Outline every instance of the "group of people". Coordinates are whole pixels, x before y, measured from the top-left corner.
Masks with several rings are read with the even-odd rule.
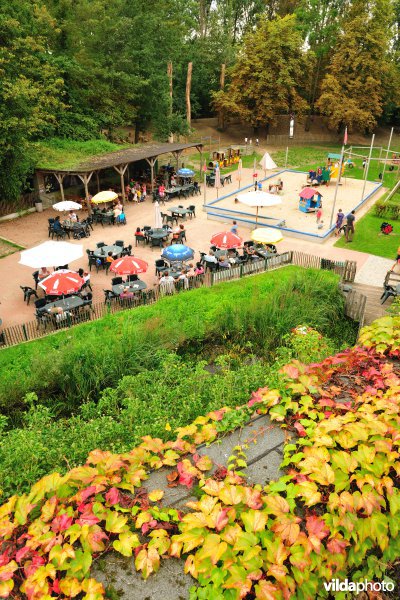
[[[336,215],[335,232],[335,236],[338,236],[343,230],[346,238],[346,242],[352,242],[355,231],[355,210],[352,210],[346,217],[341,208]]]
[[[176,288],[176,284],[181,285],[186,291],[190,286],[190,278],[197,277],[205,274],[204,268],[201,262],[197,262],[196,265],[190,264],[182,268],[177,277],[173,277],[168,269],[161,274],[158,284],[160,293],[164,295],[167,294],[169,295],[174,293]]]
[[[135,182],[131,177],[129,184],[125,187],[125,191],[126,197],[128,201],[137,203],[145,201],[147,194],[147,183],[140,183],[139,181]]]

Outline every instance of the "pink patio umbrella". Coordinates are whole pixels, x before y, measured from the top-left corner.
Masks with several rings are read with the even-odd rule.
[[[210,243],[218,248],[223,249],[229,249],[238,248],[243,245],[243,241],[241,237],[233,233],[228,231],[229,232],[221,232],[213,235],[210,241]]]
[[[110,271],[111,271],[120,275],[130,275],[142,273],[146,272],[148,268],[148,263],[141,259],[131,256],[124,256],[113,261],[110,266]]]
[[[45,291],[46,295],[55,296],[63,296],[75,293],[80,290],[85,283],[84,279],[75,272],[68,270],[63,269],[56,271],[44,279],[38,285]]]

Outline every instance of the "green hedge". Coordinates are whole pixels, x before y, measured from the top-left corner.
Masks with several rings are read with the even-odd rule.
[[[374,206],[374,211],[376,216],[387,219],[398,220],[400,219],[400,203],[393,201],[386,201],[378,200]]]

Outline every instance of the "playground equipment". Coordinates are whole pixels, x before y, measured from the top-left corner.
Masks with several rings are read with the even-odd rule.
[[[240,158],[241,148],[238,146],[231,146],[227,148],[213,152],[212,159],[214,162],[218,162],[219,166],[222,168],[238,162]]]
[[[305,187],[300,193],[299,198],[300,196],[299,205],[299,210],[305,213],[314,212],[320,208],[322,200],[322,195],[319,191],[315,189],[310,187]]]

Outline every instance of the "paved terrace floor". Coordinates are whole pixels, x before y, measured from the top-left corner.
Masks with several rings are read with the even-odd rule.
[[[156,284],[154,261],[160,257],[160,249],[142,245],[135,247],[134,233],[137,226],[154,225],[154,204],[148,199],[143,203],[126,205],[127,226],[95,225],[90,237],[78,241],[71,239],[71,243],[82,244],[84,249],[94,249],[99,241],[110,244],[119,239],[124,240],[125,245],[132,244],[134,255],[149,262],[148,272],[140,276],[150,288]],[[28,307],[23,301],[23,295],[19,285],[33,286],[32,269],[18,264],[21,253],[17,252],[0,260],[0,316],[5,327],[26,322],[34,319],[34,307],[33,302]],[[323,244],[316,244],[287,236],[279,245],[279,251],[297,250],[327,258],[339,260],[353,260],[357,262],[357,283],[381,287],[385,276],[393,261],[353,251],[350,243],[346,249],[334,248],[335,237],[331,238]],[[204,198],[203,193],[186,200],[173,200],[161,207],[162,212],[167,212],[169,207],[179,204],[186,206],[193,203],[196,207],[196,218],[186,220],[187,244],[195,250],[195,260],[199,260],[199,251],[208,251],[212,234],[231,228],[231,222],[223,223],[207,219],[207,215],[202,209]],[[49,209],[41,213],[33,213],[13,221],[0,223],[0,236],[28,248],[38,245],[48,239],[47,219],[56,215],[55,211]],[[112,275],[93,269],[91,280],[94,295],[93,302],[102,302],[104,298],[103,289],[110,289]],[[252,169],[243,169],[242,186],[253,183]],[[87,259],[85,251],[84,256],[70,265],[72,269],[87,268]],[[225,186],[219,193],[235,192],[238,184],[233,177],[232,183]],[[244,240],[249,239],[251,230],[240,226],[239,233]],[[216,198],[216,189],[206,188],[207,202]],[[363,206],[357,214],[357,220],[369,207],[372,201]],[[81,217],[86,216],[82,210]]]

